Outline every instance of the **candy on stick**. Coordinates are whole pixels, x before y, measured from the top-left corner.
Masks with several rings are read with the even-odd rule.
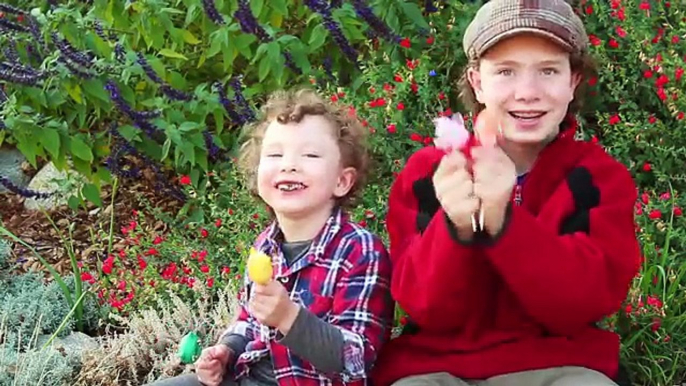
[[[453,150],[462,149],[468,142],[470,134],[465,127],[463,118],[461,114],[457,113],[450,118],[446,117],[440,117],[433,120],[436,129],[434,142],[437,147],[446,151],[449,152]]]

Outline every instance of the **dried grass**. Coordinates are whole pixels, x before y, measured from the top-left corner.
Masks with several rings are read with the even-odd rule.
[[[212,301],[207,293],[206,288],[197,289],[203,294],[195,304],[187,304],[172,292],[168,294],[170,301],[158,301],[158,310],[143,310],[132,316],[128,320],[120,319],[127,331],[121,334],[112,334],[101,340],[99,348],[84,352],[82,369],[74,381],[73,386],[87,386],[142,385],[160,379],[175,376],[192,370],[192,365],[181,364],[177,355],[178,343],[184,335],[194,329],[201,338],[204,347],[215,344],[221,334],[237,315],[238,303],[235,292],[229,288],[219,291],[218,298]]]

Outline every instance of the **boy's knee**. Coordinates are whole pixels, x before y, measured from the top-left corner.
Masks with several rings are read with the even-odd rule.
[[[469,386],[468,383],[446,372],[441,372],[439,373],[434,373],[418,375],[403,378],[395,382],[392,386]]]

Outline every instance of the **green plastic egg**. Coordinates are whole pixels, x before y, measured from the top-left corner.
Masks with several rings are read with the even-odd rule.
[[[178,354],[181,360],[185,364],[191,364],[195,362],[200,355],[202,350],[200,345],[199,338],[196,332],[192,331],[183,337],[181,341],[180,341]]]

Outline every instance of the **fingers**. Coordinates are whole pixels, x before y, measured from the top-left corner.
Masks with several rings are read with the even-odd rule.
[[[466,158],[461,151],[455,150],[448,154],[443,157],[434,175],[436,179],[441,179],[447,175],[456,171],[460,169],[464,169],[467,163]]]

